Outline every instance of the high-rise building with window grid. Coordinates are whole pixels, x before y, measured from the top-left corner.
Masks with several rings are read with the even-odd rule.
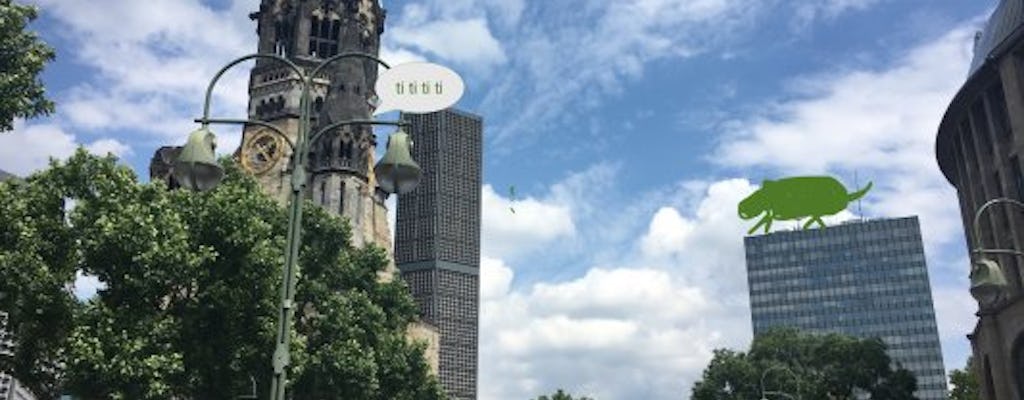
[[[440,381],[452,400],[476,399],[478,339],[482,150],[482,117],[461,111],[448,109],[434,113],[402,115],[414,125],[410,131],[413,139],[412,156],[422,168],[423,176],[417,190],[399,197],[396,226],[395,253],[396,264],[418,304],[422,318],[438,327],[440,335],[439,370]]]
[[[947,399],[945,374],[919,223],[917,217],[852,222],[828,228],[780,232],[744,238],[754,336],[779,325],[817,333],[839,333],[862,337],[879,337],[887,344],[889,357],[916,375],[918,386],[917,397],[923,400]]]

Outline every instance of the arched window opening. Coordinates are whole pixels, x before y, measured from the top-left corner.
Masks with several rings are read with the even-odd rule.
[[[319,141],[320,152],[319,153],[319,165],[322,167],[327,167],[330,165],[331,141],[321,138]]]
[[[280,21],[275,24],[274,49],[274,54],[281,56],[287,56],[286,46],[287,40],[287,33],[285,27]]]
[[[309,52],[312,57],[328,58],[338,53],[338,31],[340,27],[340,22],[336,19],[328,17],[322,18],[314,16],[311,21],[309,40]]]
[[[314,108],[316,112],[320,112],[322,110],[323,106],[323,97],[317,97],[315,100],[314,104]]]
[[[259,103],[256,108],[256,114],[259,115],[263,115],[266,111],[267,103],[265,99],[261,99]]]

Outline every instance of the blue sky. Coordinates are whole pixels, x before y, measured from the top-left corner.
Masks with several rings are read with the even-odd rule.
[[[741,240],[749,224],[738,219],[734,206],[764,179],[784,175],[830,173],[853,186],[853,171],[876,186],[862,204],[867,217],[920,215],[947,370],[962,366],[970,347],[965,336],[973,327],[975,304],[966,290],[968,266],[955,192],[943,178],[934,161],[934,133],[947,104],[966,77],[973,38],[996,1],[922,0],[645,0],[593,1],[457,0],[383,0],[388,13],[382,56],[393,64],[420,59],[445,64],[463,75],[468,89],[459,106],[485,117],[480,398],[523,399],[562,387],[602,399],[671,399],[687,394],[716,347],[746,348],[751,336]],[[66,157],[80,144],[96,152],[114,152],[144,176],[155,148],[183,142],[200,110],[201,93],[216,70],[230,59],[255,50],[255,26],[246,16],[258,6],[257,0],[96,0],[92,1],[34,0],[43,10],[34,27],[57,49],[58,58],[43,77],[59,108],[55,116],[18,123],[15,132],[0,136],[0,168],[24,175],[45,166],[47,157]],[[242,117],[246,103],[246,69],[240,68],[225,79],[214,97],[216,114]],[[219,128],[220,151],[232,152],[239,141],[238,129]]]

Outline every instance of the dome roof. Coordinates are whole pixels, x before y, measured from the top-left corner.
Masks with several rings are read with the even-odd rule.
[[[988,21],[983,32],[976,38],[974,49],[974,56],[970,68],[970,74],[972,74],[983,65],[988,58],[993,55],[1008,38],[1024,24],[1024,0],[1001,0],[999,4]]]

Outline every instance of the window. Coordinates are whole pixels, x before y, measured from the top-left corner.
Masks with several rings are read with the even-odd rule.
[[[287,56],[287,43],[289,35],[284,25],[278,22],[275,26],[275,42],[274,53],[280,56]]]
[[[321,58],[328,58],[338,53],[338,36],[340,25],[338,19],[328,18],[324,19],[318,16],[313,16],[310,22],[309,45],[309,55]]]

